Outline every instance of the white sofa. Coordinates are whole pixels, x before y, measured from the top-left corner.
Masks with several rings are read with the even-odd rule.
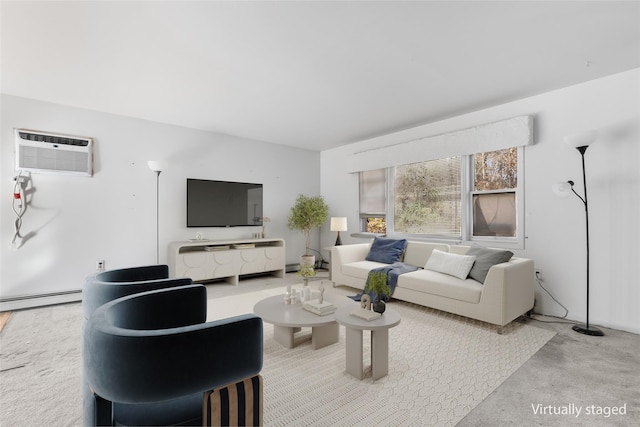
[[[512,257],[509,261],[491,266],[483,283],[470,278],[463,280],[453,276],[423,268],[434,250],[464,255],[472,247],[412,241],[408,241],[404,255],[403,262],[420,268],[418,270],[400,275],[392,297],[398,299],[490,323],[498,326],[498,333],[502,333],[502,327],[534,307],[534,262],[529,259]],[[331,278],[335,286],[345,285],[364,290],[369,270],[389,264],[366,260],[372,243],[333,246],[331,250]]]

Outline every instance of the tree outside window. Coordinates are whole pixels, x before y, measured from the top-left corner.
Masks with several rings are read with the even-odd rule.
[[[517,146],[505,149],[496,151],[474,154],[474,190],[479,191],[494,190],[515,189],[517,186],[517,173],[518,169],[517,154]]]
[[[395,232],[410,234],[420,234],[453,237],[461,237],[461,158],[456,156],[451,158],[435,160],[396,167],[395,174],[395,181],[394,218]]]
[[[365,231],[369,233],[386,234],[386,221],[385,217],[365,217]]]

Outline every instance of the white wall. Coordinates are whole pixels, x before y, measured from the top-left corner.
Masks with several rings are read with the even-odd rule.
[[[104,259],[108,269],[151,264],[156,262],[156,176],[147,166],[147,160],[165,160],[169,166],[160,176],[160,263],[166,262],[166,248],[170,241],[191,239],[200,230],[206,238],[244,238],[261,229],[257,227],[186,229],[186,177],[264,183],[264,214],[273,220],[267,226],[267,237],[283,237],[287,242],[287,263],[297,263],[299,254],[305,252],[302,234],[289,230],[285,223],[297,194],[317,195],[320,191],[319,176],[320,153],[146,121],[3,95],[1,117],[0,201],[0,299],[80,290],[85,277],[94,271],[96,260]],[[22,235],[34,234],[18,250],[9,246],[14,233],[13,223],[15,218],[11,206],[14,175],[13,128],[23,128],[95,138],[95,172],[93,177],[33,174],[32,181],[35,191],[23,220]]]
[[[332,216],[348,216],[349,231],[342,233],[343,243],[361,242],[348,234],[357,230],[358,204],[357,176],[346,172],[348,154],[526,114],[535,115],[535,145],[525,149],[526,247],[516,255],[533,258],[543,273],[545,286],[568,308],[570,319],[585,320],[585,285],[584,218],[581,202],[575,198],[557,199],[549,189],[552,183],[573,178],[578,191],[582,192],[580,155],[562,143],[563,136],[593,128],[604,131],[605,137],[591,146],[586,154],[591,218],[591,323],[640,333],[640,281],[637,274],[640,206],[640,145],[638,136],[611,135],[611,130],[627,119],[640,120],[640,69],[631,71],[503,105],[335,149],[317,153],[189,129],[3,95],[1,99],[0,201],[0,298],[79,290],[86,275],[94,271],[96,259],[105,259],[107,269],[155,263],[155,175],[145,166],[148,160],[168,160],[170,167],[160,175],[160,260],[165,263],[167,242],[193,237],[196,230],[185,228],[184,190],[186,177],[261,182],[265,185],[265,215],[272,219],[267,228],[268,235],[287,239],[287,263],[295,263],[305,247],[301,235],[286,229],[286,218],[297,193],[324,194]],[[23,222],[22,234],[35,233],[19,250],[10,248],[14,217],[11,207],[13,184],[13,128],[24,128],[94,137],[96,142],[96,169],[93,178],[33,174],[35,191]],[[246,237],[254,230],[250,227],[237,229],[204,229],[207,238]],[[537,287],[537,311],[560,315],[561,310]],[[323,227],[321,247],[331,246],[336,238],[327,226]]]
[[[534,115],[536,145],[525,148],[525,249],[515,254],[533,259],[543,275],[545,287],[568,308],[570,319],[584,321],[586,301],[585,270],[585,222],[583,205],[578,198],[558,199],[551,190],[552,183],[573,179],[577,190],[582,193],[582,172],[579,153],[562,142],[564,136],[590,129],[599,129],[603,137],[587,150],[586,161],[591,235],[591,298],[590,323],[640,333],[640,281],[638,272],[640,232],[640,144],[637,130],[640,118],[640,68],[630,71],[510,103],[323,152],[321,158],[321,190],[331,208],[333,216],[348,216],[349,230],[341,236],[344,244],[364,241],[348,236],[358,228],[358,200],[357,175],[346,173],[348,156],[360,151],[439,134],[521,115]],[[536,285],[536,311],[558,315],[564,312]],[[336,237],[325,227],[322,236],[323,243],[330,246]],[[635,134],[626,131],[630,123],[636,127]]]

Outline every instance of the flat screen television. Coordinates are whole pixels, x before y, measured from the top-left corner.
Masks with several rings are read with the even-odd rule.
[[[187,178],[187,227],[224,227],[247,226],[261,226],[263,214],[263,184],[193,179]]]

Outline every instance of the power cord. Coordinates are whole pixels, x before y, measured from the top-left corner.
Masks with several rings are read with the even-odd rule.
[[[568,309],[561,303],[543,286],[541,276],[540,278],[540,274],[537,270],[535,274],[536,278],[536,281],[541,288],[551,297],[551,299],[564,309],[565,313],[561,316],[550,315],[546,315],[542,313],[536,313],[530,312],[526,314],[527,318],[543,323],[556,323],[560,324],[565,323],[573,323],[568,321],[553,321],[543,320],[533,317],[533,315],[537,315],[547,317],[556,318],[561,320],[566,319],[568,313]]]
[[[13,194],[12,206],[13,210],[16,215],[16,218],[14,223],[15,233],[11,242],[12,247],[18,238],[22,238],[24,237],[20,234],[20,230],[22,225],[22,217],[26,210],[26,206],[25,193],[23,185],[25,178],[21,176],[22,172],[20,172],[17,177],[14,178],[15,182]]]
[[[316,261],[316,266],[313,266],[318,269],[323,269],[323,264],[324,266],[325,261],[321,252],[312,248],[308,248],[312,251],[315,252],[320,256],[320,260]]]

